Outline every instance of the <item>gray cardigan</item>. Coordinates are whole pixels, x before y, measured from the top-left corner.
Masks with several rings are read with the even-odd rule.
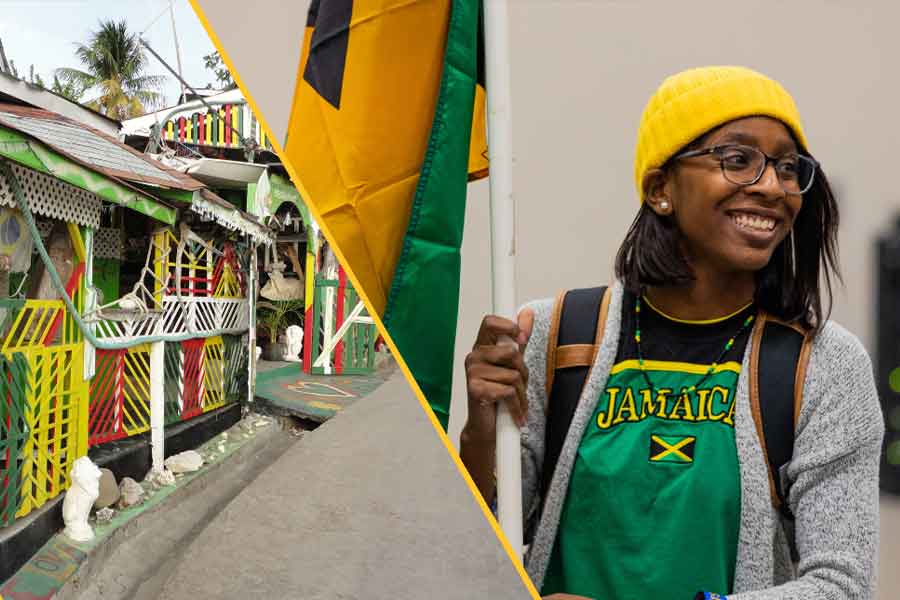
[[[786,534],[771,500],[767,468],[751,414],[748,390],[749,343],[737,387],[735,435],[741,474],[741,517],[732,600],[777,600],[869,599],[874,597],[879,524],[878,511],[878,469],[884,426],[869,357],[857,338],[837,324],[829,321],[815,338],[807,370],[802,407],[796,431],[793,457],[784,474],[791,483],[789,501],[795,517],[795,540],[800,559],[796,566],[791,563]],[[525,563],[533,583],[541,589],[579,444],[612,368],[619,342],[623,289],[618,283],[613,288],[603,340],[570,427]],[[545,434],[545,363],[552,299],[527,304],[536,312],[533,332],[524,355],[529,371],[528,392],[529,414],[522,436],[523,501],[527,520],[537,519]]]

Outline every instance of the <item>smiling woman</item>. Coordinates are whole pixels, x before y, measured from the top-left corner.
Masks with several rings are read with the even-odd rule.
[[[872,597],[878,532],[878,458],[884,429],[869,359],[856,337],[828,319],[837,261],[838,208],[823,171],[810,152],[793,99],[778,82],[742,67],[708,67],[677,73],[662,84],[645,109],[638,136],[634,175],[641,206],[618,252],[614,285],[562,293],[556,300],[528,303],[516,321],[486,316],[466,365],[469,413],[461,439],[461,455],[486,501],[494,500],[494,404],[504,401],[522,426],[523,498],[531,544],[525,567],[543,593],[553,597],[628,598],[724,598],[754,600]],[[518,340],[519,348],[496,343],[504,335]]]
[[[807,327],[824,323],[825,312],[819,287],[819,276],[824,267],[825,292],[830,306],[832,273],[837,276],[836,241],[838,216],[836,204],[824,173],[813,158],[802,155],[802,129],[795,133],[781,121],[773,117],[753,116],[732,120],[698,137],[659,167],[646,169],[641,182],[645,201],[618,255],[617,274],[634,290],[649,285],[714,279],[717,287],[730,287],[739,299],[755,297],[760,307],[784,320],[797,321]],[[710,307],[693,305],[687,312],[702,316]],[[671,295],[670,285],[649,292],[658,296]],[[665,247],[655,247],[650,240],[658,240]],[[674,300],[660,300],[664,305]]]

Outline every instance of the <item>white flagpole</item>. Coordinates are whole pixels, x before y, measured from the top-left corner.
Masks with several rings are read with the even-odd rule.
[[[491,217],[492,275],[493,313],[515,319],[515,238],[512,178],[512,126],[510,106],[510,74],[507,0],[484,0],[485,48],[490,197]],[[522,515],[520,433],[505,404],[498,408],[496,450],[498,517],[500,525],[516,556],[522,557]]]

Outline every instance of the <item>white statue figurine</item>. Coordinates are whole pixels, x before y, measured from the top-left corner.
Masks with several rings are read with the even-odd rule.
[[[299,356],[302,350],[303,338],[303,328],[298,325],[292,325],[287,327],[286,332],[286,349],[284,353],[284,360],[294,362],[299,362],[303,359]]]
[[[90,511],[99,495],[99,483],[101,476],[101,471],[86,455],[75,461],[70,474],[71,486],[66,492],[62,509],[65,526],[64,534],[75,541],[86,542],[94,539],[94,533],[88,522]]]

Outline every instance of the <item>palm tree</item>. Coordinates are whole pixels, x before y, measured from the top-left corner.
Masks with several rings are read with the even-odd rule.
[[[157,107],[163,100],[160,90],[164,77],[146,74],[147,60],[137,34],[129,32],[125,21],[100,20],[98,31],[92,32],[88,44],[76,44],[75,54],[86,70],[71,68],[58,68],[55,73],[64,84],[71,84],[86,90],[95,90],[99,95],[85,104],[90,107],[119,120],[141,115],[148,109]]]
[[[50,89],[53,92],[75,102],[80,102],[86,90],[77,81],[68,81],[64,83],[60,80],[59,76],[55,74],[53,78],[53,83]]]

